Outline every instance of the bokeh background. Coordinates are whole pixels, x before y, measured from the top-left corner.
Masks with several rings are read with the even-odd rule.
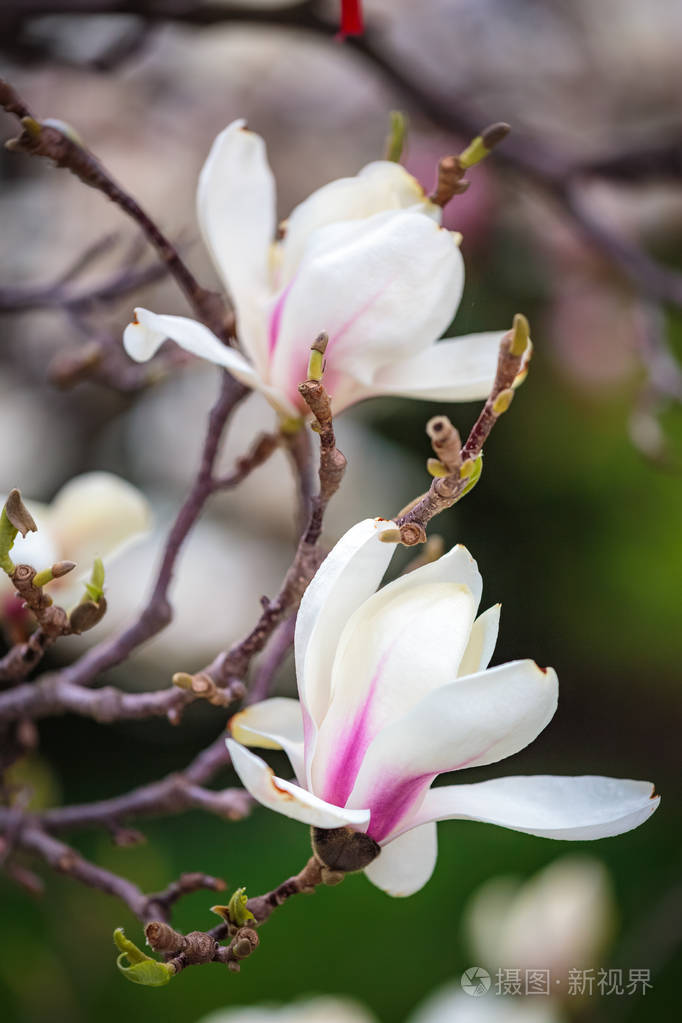
[[[596,998],[580,1010],[586,1019],[666,1022],[679,1019],[680,844],[679,773],[682,542],[680,377],[675,356],[682,354],[682,312],[637,289],[531,173],[508,167],[502,157],[476,169],[470,190],[448,209],[448,226],[462,230],[468,280],[455,332],[498,329],[520,310],[530,317],[536,349],[529,378],[487,445],[484,477],[471,496],[434,524],[447,543],[466,543],[485,577],[484,605],[503,602],[497,662],[524,655],[557,667],[561,684],[559,714],[537,741],[510,763],[470,773],[471,780],[507,773],[590,773],[652,779],[664,798],[658,813],[635,833],[589,845],[611,874],[619,914],[608,964],[652,969],[653,988],[646,997]],[[20,19],[12,3],[0,5],[3,68],[37,114],[70,121],[115,175],[179,243],[202,281],[215,282],[193,218],[196,176],[215,134],[238,115],[265,136],[278,183],[281,217],[314,188],[382,155],[390,108],[410,114],[407,166],[429,187],[438,158],[467,142],[432,122],[419,102],[351,46],[313,32],[230,21],[205,27],[171,20],[153,24],[132,14],[89,17],[59,14],[60,4],[34,5],[47,16]],[[438,867],[432,883],[408,901],[390,900],[361,877],[293,901],[267,924],[258,952],[236,977],[217,967],[188,970],[165,989],[150,990],[127,985],[115,969],[111,933],[118,924],[140,939],[140,926],[115,901],[53,875],[37,901],[0,878],[0,1001],[6,1021],[163,1019],[187,1023],[218,1007],[329,993],[349,994],[367,1004],[384,1023],[400,1023],[431,990],[474,963],[461,926],[462,908],[480,883],[500,873],[526,877],[567,850],[565,845],[472,823],[442,823]],[[682,272],[682,189],[680,176],[682,7],[665,1],[523,0],[376,0],[365,5],[380,40],[406,74],[480,123],[507,119],[520,142],[567,163],[584,166],[627,151],[653,154],[644,175],[586,173],[580,186],[591,211],[610,231]],[[110,616],[92,635],[96,641],[143,599],[158,545],[195,465],[205,415],[217,387],[217,372],[183,358],[151,387],[120,394],[89,381],[64,391],[53,384],[55,355],[93,340],[119,338],[134,302],[167,312],[187,312],[172,283],[160,281],[118,304],[91,309],[77,321],[55,308],[2,315],[0,324],[0,485],[47,501],[71,475],[94,468],[116,471],[145,491],[156,509],[155,534],[119,561],[110,580]],[[295,492],[280,456],[241,492],[214,501],[180,563],[175,625],[107,680],[129,688],[164,687],[172,670],[195,670],[256,619],[259,594],[273,592],[290,558]],[[306,828],[261,809],[231,825],[198,813],[143,823],[147,844],[118,849],[104,832],[74,835],[78,849],[151,891],[162,888],[184,870],[203,870],[257,894],[297,870],[309,854]],[[114,231],[117,245],[82,276],[83,284],[103,278],[129,258],[136,232],[104,198],[44,163],[1,151],[2,288],[49,284],[92,242]],[[18,768],[35,790],[34,805],[104,798],[181,767],[224,726],[224,711],[193,706],[177,729],[160,721],[103,726],[71,717],[41,721],[39,754]],[[326,526],[330,542],[363,515],[389,515],[425,488],[426,420],[443,407],[385,399],[345,413],[338,432],[352,468]],[[253,397],[240,416],[223,456],[227,467],[255,430],[272,426],[269,409]],[[210,894],[198,893],[181,901],[173,921],[183,930],[212,927]],[[447,409],[463,433],[474,420],[476,405]],[[278,692],[293,690],[290,663],[277,677]],[[78,653],[67,645],[50,658],[54,665]],[[672,145],[673,157],[662,167],[655,153]],[[3,139],[15,132],[10,118],[2,118]]]

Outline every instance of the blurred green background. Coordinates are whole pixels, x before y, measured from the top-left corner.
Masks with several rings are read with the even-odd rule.
[[[468,773],[466,781],[512,773],[597,774],[652,779],[664,800],[648,824],[626,835],[584,846],[611,871],[621,916],[609,964],[652,969],[653,989],[645,996],[601,999],[594,1019],[666,1023],[679,1020],[680,843],[679,778],[682,541],[682,493],[678,468],[682,451],[682,409],[664,407],[665,455],[649,460],[632,440],[632,425],[646,375],[634,337],[637,301],[616,274],[566,232],[524,181],[503,177],[494,165],[481,169],[478,198],[462,198],[468,283],[455,326],[457,334],[499,327],[522,309],[534,325],[535,354],[528,379],[486,446],[483,480],[463,503],[433,524],[448,544],[461,541],[474,553],[484,578],[484,607],[501,600],[504,609],[495,662],[528,656],[558,669],[560,711],[536,743],[509,762]],[[580,848],[463,821],[439,825],[440,856],[433,881],[410,900],[391,900],[360,877],[290,902],[263,928],[261,946],[237,977],[216,966],[188,970],[162,990],[127,985],[115,969],[111,932],[120,925],[138,942],[142,929],[117,902],[48,874],[46,895],[35,901],[1,878],[0,997],[5,1021],[162,1019],[190,1023],[215,1007],[287,999],[307,993],[347,993],[368,1004],[385,1023],[399,1023],[428,992],[472,964],[460,927],[460,910],[478,884],[499,873],[528,876],[557,856]],[[285,212],[312,188],[381,154],[386,110],[402,101],[352,59],[308,38],[227,28],[203,34],[164,28],[137,60],[105,76],[52,58],[29,69],[11,52],[7,70],[37,108],[90,128],[87,140],[168,227],[195,232],[191,206],[196,173],[215,131],[243,112],[267,138]],[[424,4],[426,28],[405,57],[422,66],[446,11],[452,47],[478,39],[478,100],[493,119],[522,119],[522,127],[560,137],[589,151],[609,125],[608,145],[618,142],[619,71],[600,50],[590,65],[604,108],[581,119],[578,84],[587,90],[565,4],[514,3],[473,15],[471,4]],[[303,864],[309,853],[306,828],[258,807],[248,819],[231,825],[197,813],[142,823],[148,844],[123,850],[95,831],[72,836],[81,852],[154,892],[185,871],[203,870],[253,894],[270,889]],[[105,726],[69,717],[40,722],[40,755],[54,797],[64,802],[102,799],[181,767],[224,727],[224,712],[192,706],[178,729],[160,722]],[[145,488],[144,473],[110,437],[136,400],[103,395],[90,385],[56,397],[45,380],[48,355],[71,337],[57,315],[4,319],[1,368],[72,430],[61,476],[91,467],[111,468]],[[49,169],[6,155],[7,273],[12,284],[42,280],[79,250],[75,239],[91,240],[116,221],[99,196],[82,199],[98,217],[67,227],[84,190]],[[424,422],[443,406],[383,400],[347,413],[368,431],[368,459],[389,457],[373,446],[379,436],[398,443],[415,458],[394,463],[406,500],[426,487]],[[660,78],[655,96],[642,83],[634,128],[666,125],[676,91],[664,6],[656,5],[650,59]],[[682,235],[672,199],[641,185],[634,204],[648,202],[647,224],[632,227],[671,264],[682,267]],[[475,26],[487,24],[486,47],[516,50],[511,9],[555,47],[537,60],[534,83],[489,60]],[[180,901],[173,920],[182,931],[213,926],[211,893],[198,893]],[[437,157],[446,144],[415,111],[411,159]],[[634,5],[622,4],[611,30],[631,54],[639,41]],[[110,675],[119,685],[167,685],[168,671],[147,662],[132,679],[124,669]],[[662,328],[666,344],[682,355],[682,316],[667,311]],[[463,434],[478,412],[473,404],[446,410]],[[615,188],[603,201],[607,215],[635,201]],[[54,208],[54,221],[37,236],[30,216]],[[241,599],[226,579],[225,619]],[[47,480],[36,497],[50,498],[61,479]],[[53,38],[68,48],[69,32],[56,25]],[[282,691],[291,686],[290,664],[277,679]],[[111,329],[120,329],[129,318],[125,302]],[[147,305],[174,294],[164,283]],[[582,31],[590,29],[586,5],[579,4]],[[184,311],[175,295],[163,309]],[[431,71],[444,78],[434,49]],[[12,254],[26,233],[28,251]],[[552,67],[551,53],[563,55],[561,68]],[[195,245],[189,261],[206,259]],[[18,484],[2,474],[0,489]]]

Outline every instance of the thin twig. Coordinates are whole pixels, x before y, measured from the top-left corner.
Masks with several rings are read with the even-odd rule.
[[[410,506],[396,518],[401,542],[408,547],[426,541],[426,524],[436,515],[452,506],[470,486],[475,464],[492,429],[499,418],[509,408],[514,394],[513,385],[522,370],[528,338],[528,324],[524,317],[516,316],[514,328],[502,339],[495,380],[490,394],[458,456],[453,453],[459,442],[459,436],[447,417],[441,416],[430,422],[429,431],[435,451],[442,457],[447,458],[449,464],[444,466],[446,474],[435,478],[426,494]]]
[[[199,319],[228,344],[232,341],[234,332],[234,319],[220,295],[201,286],[181,258],[176,248],[137,202],[115,181],[97,158],[85,146],[71,129],[51,123],[42,123],[34,118],[26,104],[7,81],[0,78],[0,106],[20,119],[23,130],[20,136],[6,144],[11,150],[51,159],[60,167],[66,168],[88,186],[102,192],[136,222],[184,293]]]

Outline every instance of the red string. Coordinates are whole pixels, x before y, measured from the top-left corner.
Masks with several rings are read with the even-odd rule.
[[[364,28],[363,21],[361,0],[341,0],[341,37],[362,35]]]

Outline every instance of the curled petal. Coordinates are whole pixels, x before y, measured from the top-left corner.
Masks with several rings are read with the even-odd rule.
[[[236,120],[216,137],[200,175],[197,194],[197,216],[204,240],[223,283],[231,296],[236,310],[240,340],[248,354],[262,368],[265,355],[265,332],[262,307],[269,289],[269,252],[275,229],[276,203],[274,179],[266,157],[265,145],[261,137],[246,129],[244,120]]]
[[[227,745],[235,769],[245,787],[255,799],[263,805],[293,819],[322,828],[349,826],[364,831],[369,820],[369,810],[346,810],[325,802],[301,787],[277,777],[269,766],[260,758],[251,753],[233,739],[226,739]]]
[[[249,706],[232,717],[229,726],[232,737],[240,744],[270,749],[284,749],[294,769],[297,778],[301,784],[304,778],[303,759],[303,722],[301,706],[297,700],[281,697],[276,697]]]
[[[473,624],[468,644],[459,666],[458,676],[479,673],[487,668],[493,655],[498,636],[501,605],[497,603],[481,614]]]
[[[415,818],[415,824],[428,820],[459,819],[476,820],[543,837],[566,840],[589,840],[617,835],[639,827],[656,809],[660,801],[651,782],[615,779],[599,776],[564,777],[560,776],[518,776],[496,779],[475,784],[438,787],[428,792]]]
[[[391,394],[427,400],[452,401],[467,401],[487,398],[494,382],[499,354],[500,343],[506,333],[498,331],[445,339],[409,357],[386,364],[378,369],[372,381],[371,388],[374,394]]]
[[[124,346],[130,357],[139,362],[150,360],[164,341],[169,338],[190,353],[222,367],[247,386],[261,391],[271,404],[286,415],[297,414],[297,406],[288,402],[285,396],[269,387],[256,372],[251,364],[236,350],[225,345],[206,327],[197,321],[183,317],[156,314],[138,307],[135,311],[135,320],[125,328],[123,340]]]
[[[431,877],[437,860],[437,836],[435,823],[428,823],[411,830],[385,845],[377,858],[365,869],[365,873],[371,882],[392,896],[406,897],[413,894],[422,888]]]
[[[190,353],[227,369],[249,386],[256,386],[254,369],[239,353],[223,344],[207,327],[195,320],[184,317],[157,314],[139,307],[135,309],[135,319],[125,328],[123,341],[126,351],[135,361],[144,362],[152,358],[165,340],[169,338]]]

